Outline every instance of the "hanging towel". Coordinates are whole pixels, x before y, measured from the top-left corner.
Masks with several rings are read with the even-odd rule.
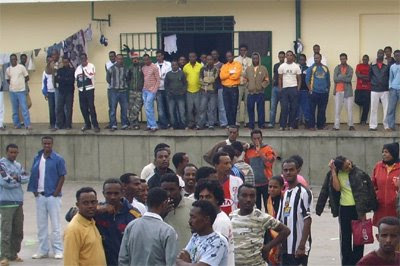
[[[175,34],[168,36],[164,37],[164,51],[170,54],[175,53],[178,51],[177,44],[177,38],[176,34]]]

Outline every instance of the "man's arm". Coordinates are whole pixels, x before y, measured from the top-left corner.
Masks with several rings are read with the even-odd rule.
[[[298,74],[296,76],[298,86],[297,87],[298,90],[300,90],[302,81],[301,76],[302,75]]]
[[[169,266],[175,265],[177,250],[178,252],[178,248],[177,243],[178,245],[177,237],[177,233],[171,227],[169,231],[168,229],[167,235],[165,241],[165,257],[166,265]]]
[[[214,155],[218,150],[221,147],[226,146],[221,142],[219,143],[218,143],[210,150],[203,156],[203,158],[207,163],[211,165],[213,164],[212,161]]]
[[[279,89],[282,90],[283,86],[283,74],[279,74],[279,78],[278,83]]]
[[[80,261],[79,257],[81,245],[80,241],[79,232],[73,230],[69,230],[67,229],[64,235],[64,265],[73,266],[78,266],[80,265]]]
[[[55,192],[53,194],[54,197],[58,197],[60,195],[62,188],[63,185],[65,180],[65,176],[61,176],[58,182]]]
[[[305,245],[307,240],[308,240],[311,230],[311,226],[312,220],[310,216],[304,220],[304,226],[302,232],[302,237],[296,252],[295,256],[297,257],[304,256],[305,254]]]
[[[129,243],[130,229],[133,227],[128,225],[128,226],[125,230],[120,247],[120,249],[118,259],[118,265],[121,266],[129,266],[129,253],[130,255],[129,248]]]
[[[268,258],[269,253],[272,248],[278,245],[284,241],[290,234],[291,232],[289,228],[285,225],[281,223],[279,223],[279,224],[276,228],[272,229],[278,233],[277,237],[272,240],[265,245],[263,246],[262,253],[263,258],[266,259]]]
[[[111,84],[111,69],[109,70],[107,70],[106,75],[106,80],[108,84]]]

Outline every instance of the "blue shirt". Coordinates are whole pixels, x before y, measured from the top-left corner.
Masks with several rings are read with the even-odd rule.
[[[322,65],[315,65],[314,63],[314,65],[308,68],[306,74],[306,80],[307,84],[310,84],[310,86],[313,92],[320,93],[328,93],[330,88],[330,75],[329,71],[327,67]]]
[[[60,155],[53,151],[52,152],[47,159],[46,157],[45,172],[44,189],[44,193],[46,197],[52,196],[56,189],[59,181],[61,177],[65,176],[67,174],[66,169],[65,161]],[[40,161],[44,150],[40,150],[33,160],[33,164],[32,166],[30,179],[28,185],[28,192],[37,192],[39,179],[39,169]],[[61,191],[59,195],[61,197]]]
[[[395,63],[390,67],[389,76],[389,88],[392,89],[400,90],[400,64]]]
[[[0,206],[15,205],[22,205],[23,199],[23,191],[21,185],[28,182],[29,176],[25,172],[25,171],[19,162],[15,161],[11,161],[4,157],[0,159]],[[12,177],[16,176],[19,178],[15,179]]]

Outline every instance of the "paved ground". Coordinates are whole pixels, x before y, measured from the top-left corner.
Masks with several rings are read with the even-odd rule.
[[[320,218],[314,214],[312,228],[312,247],[309,265],[319,265],[323,266],[334,265],[340,265],[339,243],[338,230],[338,224],[337,219],[333,219],[328,208]],[[25,216],[24,229],[24,239],[20,256],[24,259],[24,263],[12,263],[12,265],[47,266],[54,266],[63,265],[63,261],[51,259],[35,260],[31,259],[31,255],[35,253],[37,247],[36,226],[36,216],[34,196],[30,193],[25,193],[25,199],[24,212]],[[83,183],[77,182],[67,182],[64,186],[63,192],[62,213],[62,228],[64,229],[67,224],[63,217],[69,208],[75,204],[75,194],[76,190],[83,186],[92,186],[100,193],[99,200],[103,200],[101,193],[101,187],[102,183],[98,182],[94,183],[87,182]],[[365,252],[368,252],[377,247],[377,243],[365,247]],[[314,194],[317,195],[316,190],[314,188]]]

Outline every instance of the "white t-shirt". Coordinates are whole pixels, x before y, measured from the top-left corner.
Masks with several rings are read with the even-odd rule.
[[[151,163],[147,165],[142,169],[141,175],[141,179],[145,179],[147,182],[154,174],[154,169],[156,168],[154,164],[155,163]]]
[[[18,92],[25,91],[26,89],[25,77],[27,77],[28,73],[25,67],[21,64],[17,64],[17,65],[13,67],[13,66],[8,67],[6,71],[6,79],[11,81],[10,82],[9,91],[14,92]]]
[[[181,188],[185,187],[185,184],[183,178],[179,175],[177,175],[177,176],[179,180],[179,184]]]
[[[193,234],[187,245],[185,249],[190,255],[191,261],[193,263],[197,263],[202,262],[212,266],[216,265],[223,266],[228,266],[227,258],[228,252],[228,245],[227,241],[224,236],[213,231],[210,235],[200,236],[196,233]]]
[[[131,204],[134,208],[138,209],[142,216],[147,212],[147,207],[142,203],[137,200],[138,199],[133,198],[133,200]]]
[[[45,173],[46,160],[46,158],[45,160],[43,153],[42,156],[40,160],[39,167],[39,173],[38,190],[36,191],[40,192],[44,192]]]
[[[281,64],[278,69],[278,74],[283,74],[282,85],[283,88],[293,87],[297,87],[298,86],[297,81],[297,75],[301,75],[301,70],[298,64],[294,63],[289,64],[285,62],[286,63]]]
[[[231,221],[225,212],[221,211],[220,211],[217,216],[215,222],[214,220],[213,229],[214,231],[221,234],[222,235],[227,239],[228,243],[228,265],[235,265],[234,254],[234,246],[233,233],[233,229]]]

